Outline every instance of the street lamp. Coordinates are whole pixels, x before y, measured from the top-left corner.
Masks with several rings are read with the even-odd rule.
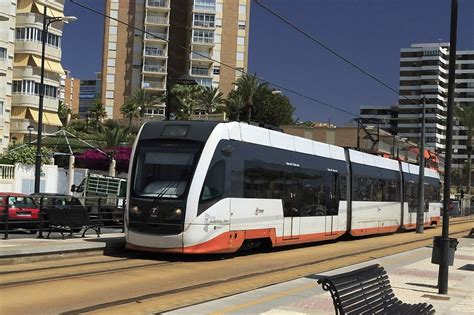
[[[187,74],[185,74],[181,76],[175,81],[174,81],[168,76],[167,90],[166,99],[166,120],[170,120],[172,115],[171,108],[171,81],[175,84],[188,85],[198,85],[198,82],[191,76]]]
[[[35,165],[35,183],[34,192],[39,194],[40,188],[41,166],[41,160],[42,156],[41,151],[42,134],[43,124],[43,117],[44,95],[44,82],[45,60],[45,54],[47,35],[48,29],[51,24],[55,22],[60,22],[66,23],[73,22],[77,20],[77,18],[73,16],[57,17],[47,17],[47,10],[48,8],[46,3],[43,1],[39,3],[44,6],[43,17],[42,41],[41,68],[41,77],[39,95],[39,110],[37,138],[36,150]]]
[[[32,132],[34,129],[35,128],[31,125],[30,124],[27,128],[27,129],[29,132],[29,145],[31,145],[31,136]]]

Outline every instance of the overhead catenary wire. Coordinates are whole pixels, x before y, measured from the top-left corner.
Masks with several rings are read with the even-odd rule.
[[[191,50],[189,51],[201,57],[209,60],[227,68],[237,71],[245,75],[253,76],[254,77],[263,83],[268,84],[279,89],[301,97],[311,101],[355,117],[360,117],[360,116],[349,111],[334,105],[328,103],[298,91],[270,81],[258,76],[254,74],[251,74],[239,68],[234,67],[230,65],[212,58],[196,51]],[[100,11],[78,2],[75,0],[70,0],[71,3],[76,5],[84,9],[102,16],[108,19],[113,20],[120,24],[124,25],[142,33],[167,42],[175,45],[183,49],[187,50],[190,48],[180,44],[177,42],[158,36],[143,29],[130,24],[119,19],[106,14]]]
[[[398,95],[398,96],[410,101],[414,100],[403,95],[399,94],[399,91],[383,81],[376,76],[372,74],[358,65],[354,62],[345,57],[334,49],[330,47],[326,44],[298,26],[292,22],[287,18],[278,13],[268,6],[260,2],[260,0],[254,0],[255,3],[266,11],[280,20],[315,43],[329,52],[344,62],[348,64],[370,78],[391,91]]]

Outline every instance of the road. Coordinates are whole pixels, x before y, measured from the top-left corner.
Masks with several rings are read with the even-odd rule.
[[[244,254],[232,256],[170,256],[146,254],[126,253],[122,255],[79,258],[74,259],[8,266],[4,266],[0,272],[0,280],[1,312],[5,314],[56,314],[60,313],[73,314],[81,313],[102,314],[157,313],[222,297],[227,296],[329,270],[425,246],[432,243],[432,236],[441,234],[441,228],[426,230],[423,235],[411,232],[306,246],[300,246],[255,253]],[[474,226],[474,219],[454,224],[450,228],[451,233],[457,236],[463,235]]]

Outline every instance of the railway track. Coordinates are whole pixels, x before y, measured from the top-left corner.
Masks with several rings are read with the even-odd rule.
[[[441,228],[426,230],[424,234],[409,232],[391,235],[359,239],[355,241],[332,242],[309,246],[297,246],[248,255],[244,254],[233,256],[177,257],[158,255],[135,255],[123,257],[86,258],[67,261],[60,261],[24,266],[20,265],[4,268],[0,275],[0,293],[6,300],[27,289],[45,289],[51,291],[51,296],[63,297],[71,302],[54,306],[43,305],[53,313],[75,314],[80,313],[125,313],[145,309],[161,312],[231,295],[352,264],[431,244],[433,235],[439,235]],[[474,220],[470,219],[453,221],[450,226],[453,235],[458,236],[466,235],[472,228]],[[81,290],[73,294],[66,294],[54,288],[67,285],[73,288],[81,285]],[[7,301],[6,309],[19,313],[24,313],[22,308],[14,305]],[[86,291],[90,291],[86,300],[79,299]],[[85,283],[90,284],[85,291],[82,287]],[[103,290],[110,290],[108,295],[103,295]],[[54,299],[49,302],[55,303]]]

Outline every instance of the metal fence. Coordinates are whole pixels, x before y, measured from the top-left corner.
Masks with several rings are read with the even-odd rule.
[[[8,239],[12,233],[17,237],[24,237],[29,234],[33,237],[41,238],[58,235],[65,236],[73,236],[82,232],[82,236],[93,234],[100,235],[106,233],[124,232],[124,212],[125,202],[124,198],[112,197],[78,197],[49,194],[28,195],[18,194],[2,194],[0,198],[0,235],[3,234],[3,239]]]

